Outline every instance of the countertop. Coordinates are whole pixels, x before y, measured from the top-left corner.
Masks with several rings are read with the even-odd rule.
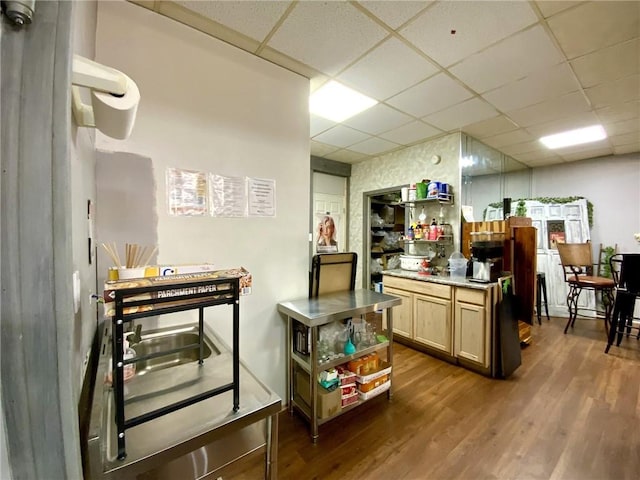
[[[425,275],[420,274],[416,271],[412,271],[400,269],[383,270],[381,274],[397,277],[420,281],[443,284],[446,285],[482,290],[488,290],[494,287],[498,282],[484,283],[480,283],[471,281],[467,278],[462,278],[445,276]]]
[[[376,310],[395,306],[401,303],[397,297],[365,289],[360,290],[337,292],[312,298],[304,298],[278,303],[278,311],[299,321],[309,327],[313,327],[325,324],[335,320],[356,316]]]
[[[103,382],[111,355],[111,338],[108,326],[103,337],[92,410],[92,419],[89,435],[91,479],[127,479],[161,466],[221,438],[229,438],[232,432],[272,415],[277,415],[281,408],[281,399],[253,375],[241,361],[240,366],[240,410],[233,413],[233,399],[230,391],[126,430],[126,445],[127,455],[124,460],[117,460],[117,442],[114,418],[114,399],[113,390]],[[125,410],[127,419],[160,406],[229,382],[232,375],[232,356],[230,348],[205,324],[205,341],[214,353],[201,367],[194,363],[176,366],[148,374],[137,376],[125,384]],[[176,328],[198,328],[192,325],[182,325]]]

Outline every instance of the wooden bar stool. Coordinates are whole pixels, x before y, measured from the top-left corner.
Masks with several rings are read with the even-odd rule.
[[[542,297],[544,297],[544,304],[546,316],[548,321],[550,320],[548,309],[547,291],[546,284],[546,276],[544,272],[537,272],[537,284],[536,305],[537,319],[540,326],[541,324],[541,319]]]

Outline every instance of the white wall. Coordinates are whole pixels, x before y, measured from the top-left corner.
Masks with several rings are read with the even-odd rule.
[[[593,224],[591,231],[591,241],[596,246],[602,243],[606,246],[618,245],[618,252],[633,252],[640,250],[632,234],[640,232],[640,153],[599,158],[546,167],[532,169],[532,198],[545,197],[583,196],[594,205]]]
[[[213,262],[220,268],[244,266],[253,273],[253,294],[241,299],[241,337],[240,356],[256,375],[286,399],[285,321],[277,312],[277,302],[306,296],[308,272],[308,239],[310,167],[308,102],[308,80],[169,19],[126,2],[98,2],[97,60],[125,72],[136,81],[142,97],[134,130],[128,141],[116,141],[98,134],[97,148],[135,153],[152,159],[157,190],[159,263]],[[166,213],[165,172],[167,167],[201,170],[229,176],[245,176],[272,179],[276,182],[277,216],[273,218],[172,217]],[[231,307],[215,307],[206,310],[206,321],[230,343]]]

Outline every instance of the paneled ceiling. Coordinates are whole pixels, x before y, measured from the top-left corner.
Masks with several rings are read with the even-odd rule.
[[[309,78],[312,92],[332,78],[378,100],[379,104],[339,124],[311,114],[310,123],[311,154],[348,163],[356,163],[449,133],[462,131],[531,167],[604,156],[640,152],[640,1],[266,1],[132,1],[142,6],[183,23]],[[551,151],[538,142],[538,137],[601,123],[609,138],[593,143]]]

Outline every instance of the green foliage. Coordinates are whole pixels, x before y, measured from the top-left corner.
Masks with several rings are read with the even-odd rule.
[[[527,209],[526,207],[525,200],[521,199],[518,202],[516,209],[515,216],[522,217],[526,217],[527,213]]]
[[[587,204],[587,210],[589,227],[592,228],[593,226],[593,204],[588,200],[584,197],[578,196],[573,196],[571,197],[540,197],[524,199],[518,199],[518,206],[519,208],[519,203],[527,200],[536,201],[547,204],[554,203],[570,203],[581,199],[585,199]],[[498,208],[502,207],[502,202],[497,202],[489,204],[489,206],[494,208]],[[486,213],[486,208],[483,214],[483,219]],[[516,216],[522,216],[518,214],[516,210]]]
[[[600,268],[599,272],[600,276],[608,278],[612,278],[612,274],[610,264],[610,260],[612,256],[616,253],[614,247],[608,246],[603,248],[602,255],[599,260],[600,264]]]

